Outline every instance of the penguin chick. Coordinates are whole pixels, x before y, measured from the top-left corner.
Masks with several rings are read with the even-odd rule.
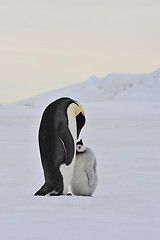
[[[76,145],[76,157],[74,169],[73,176],[71,183],[71,188],[72,192],[74,195],[91,196],[94,191],[95,191],[98,181],[96,170],[96,164],[97,166],[96,159],[96,158],[93,152],[90,148],[84,146],[82,140],[80,140]]]

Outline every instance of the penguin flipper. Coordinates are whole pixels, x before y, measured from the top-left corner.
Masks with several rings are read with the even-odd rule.
[[[61,131],[59,131],[59,137],[63,145],[63,149],[64,147],[66,157],[65,158],[65,163],[68,167],[69,163],[70,165],[72,161],[73,160],[75,148],[74,144],[74,140],[69,130],[67,132]]]
[[[95,179],[94,175],[95,175],[93,168],[86,168],[84,169],[88,179],[88,184],[90,187],[94,185],[94,177]]]

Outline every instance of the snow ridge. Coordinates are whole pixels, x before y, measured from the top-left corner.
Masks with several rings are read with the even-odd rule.
[[[83,102],[108,101],[112,100],[115,101],[119,100],[140,101],[160,101],[160,69],[152,73],[146,74],[111,74],[105,77],[99,78],[93,75],[87,81],[67,87],[42,94],[33,97],[22,101],[16,104],[37,107],[45,106],[49,103],[53,101],[57,98],[64,96],[68,96],[79,101],[83,103]]]

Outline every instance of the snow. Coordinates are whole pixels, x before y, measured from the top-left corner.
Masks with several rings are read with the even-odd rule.
[[[83,90],[77,93],[77,85],[38,96],[12,104],[1,106],[0,111],[0,148],[1,152],[0,159],[0,181],[1,187],[0,210],[0,240],[8,240],[13,239],[17,240],[46,239],[83,239],[138,240],[160,239],[160,193],[159,189],[160,179],[160,152],[159,148],[160,136],[160,105],[158,91],[160,71],[147,75],[130,77],[141,79],[141,85],[137,82],[129,95],[130,88],[122,93],[120,91],[112,101],[104,95],[100,97],[97,86],[101,80],[101,86],[106,86],[109,78],[113,78],[109,85],[114,89],[113,82],[115,78],[115,88],[117,89],[118,76],[120,80],[118,86],[123,85],[124,75],[113,75],[103,79],[96,79],[80,84]],[[65,91],[67,95],[75,91],[78,98],[82,98],[87,121],[81,135],[86,146],[92,148],[97,158],[98,185],[93,197],[62,196],[54,197],[35,197],[34,194],[44,182],[38,147],[37,137],[39,124],[44,105],[49,103],[53,96],[52,102],[59,94],[64,95]],[[85,85],[94,88],[94,95],[90,91],[90,96],[86,96]],[[147,91],[149,84],[152,85],[151,92]]]
[[[64,96],[68,96],[82,103],[88,102],[101,101],[107,101],[105,100],[112,101],[122,100],[143,101],[160,101],[160,69],[152,73],[146,74],[111,74],[103,78],[99,78],[95,76],[91,76],[87,81],[67,87],[54,91],[52,91],[29,98],[16,103],[18,104],[28,106],[38,107],[42,106],[45,107],[48,103],[54,101],[52,100]]]

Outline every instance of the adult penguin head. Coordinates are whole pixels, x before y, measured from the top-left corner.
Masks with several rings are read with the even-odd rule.
[[[86,120],[85,117],[84,111],[80,103],[76,102],[77,107],[76,108],[75,112],[77,125],[77,140],[78,138],[82,128],[84,125]]]

